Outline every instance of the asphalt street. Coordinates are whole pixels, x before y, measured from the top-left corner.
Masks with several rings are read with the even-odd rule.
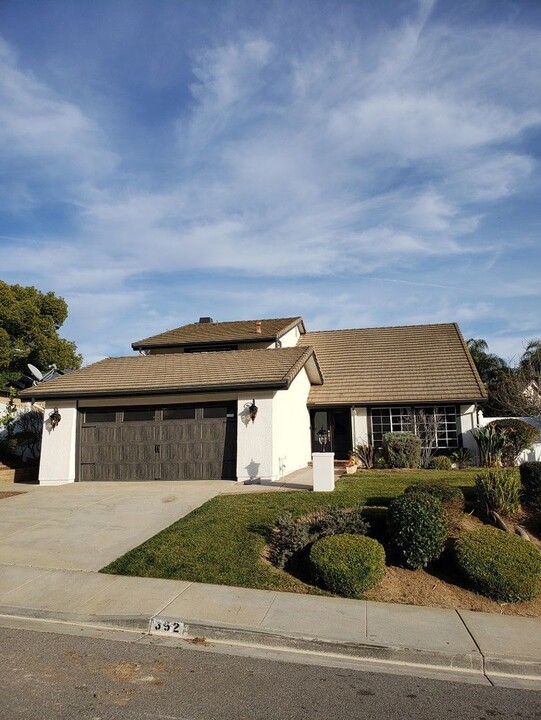
[[[487,720],[495,718],[515,718],[537,720],[541,717],[541,692],[476,685],[336,668],[310,666],[199,651],[189,646],[168,647],[31,631],[0,628],[0,649],[3,669],[0,693],[0,719],[7,720],[46,718],[56,720],[208,720],[234,719],[239,720],[305,720],[379,718],[398,720],[440,718]]]

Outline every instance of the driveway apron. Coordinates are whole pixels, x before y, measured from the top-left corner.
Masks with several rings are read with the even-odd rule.
[[[138,483],[79,483],[54,487],[36,488],[31,492],[4,499],[0,503],[0,564],[45,568],[97,571],[121,555],[149,538],[224,490],[228,484],[226,480],[201,481]]]

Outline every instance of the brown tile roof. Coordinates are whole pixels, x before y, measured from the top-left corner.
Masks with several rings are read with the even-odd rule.
[[[193,323],[146,338],[132,343],[133,349],[169,346],[177,346],[216,343],[256,342],[265,341],[271,342],[281,337],[296,325],[300,323],[301,334],[305,332],[302,317],[288,317],[290,318],[266,319],[261,320],[261,334],[256,332],[256,320],[252,320],[212,323]]]
[[[314,347],[324,378],[324,385],[311,387],[309,405],[334,405],[476,401],[486,397],[486,392],[456,324],[429,325],[309,332],[300,339],[300,345]]]
[[[280,349],[166,354],[110,358],[100,361],[69,374],[27,389],[20,393],[21,397],[45,398],[168,393],[227,389],[286,388],[305,364],[309,362],[309,372],[315,381],[322,381],[312,348],[304,346]]]

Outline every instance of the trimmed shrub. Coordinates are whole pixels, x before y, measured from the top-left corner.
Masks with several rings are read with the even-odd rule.
[[[362,507],[349,509],[332,506],[325,510],[320,512],[314,516],[311,522],[310,530],[310,534],[319,538],[340,534],[354,534],[365,535],[370,527],[363,517]]]
[[[501,455],[501,461],[503,466],[510,467],[514,466],[518,455],[523,451],[531,447],[538,437],[538,430],[531,424],[517,418],[507,418],[492,421],[488,425],[499,431],[504,433],[504,444]]]
[[[535,511],[541,512],[541,462],[535,461],[522,463],[519,468],[522,488],[522,495],[525,505]]]
[[[411,491],[393,499],[388,507],[387,526],[392,545],[398,551],[407,567],[414,569],[422,568],[441,556],[447,536],[447,517],[440,500],[422,490]]]
[[[515,535],[490,527],[485,527],[463,533],[457,541],[455,548],[456,560],[461,571],[478,592],[500,602],[515,602],[529,600],[537,596],[541,590],[541,553],[534,545]]]
[[[364,519],[361,508],[354,508],[348,509],[332,506],[313,515],[294,518],[289,511],[278,518],[270,544],[270,558],[272,563],[278,567],[283,568],[292,557],[320,538],[341,534],[364,535],[368,532],[370,526]]]
[[[513,516],[520,512],[521,508],[520,501],[520,493],[521,485],[518,475],[511,469],[503,468],[483,472],[476,476],[475,483],[478,501],[479,505],[484,509],[487,514],[492,511],[505,516]]]
[[[294,554],[304,548],[311,542],[312,538],[310,532],[310,523],[308,519],[304,518],[294,518],[290,512],[287,512],[278,518],[271,542],[270,558],[272,563],[278,567],[283,568]]]
[[[347,597],[354,598],[378,584],[383,578],[385,571],[385,552],[383,546],[373,539],[359,535],[342,534],[324,538],[315,542],[310,551],[310,566],[313,578],[316,583],[331,592]]]
[[[421,441],[417,436],[410,432],[390,432],[383,435],[383,453],[386,461],[389,468],[419,468],[421,459]]]
[[[452,469],[452,461],[448,456],[442,455],[432,457],[428,464],[428,468],[436,470],[447,471]]]
[[[464,510],[465,502],[465,498],[461,489],[457,487],[451,487],[443,485],[433,484],[413,484],[404,491],[405,493],[416,492],[424,492],[440,500],[448,520],[448,530],[459,526]]]
[[[383,456],[379,456],[378,458],[377,456],[374,462],[374,469],[387,469],[388,465],[384,457]]]

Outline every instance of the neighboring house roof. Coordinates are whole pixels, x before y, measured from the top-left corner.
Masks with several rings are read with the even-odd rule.
[[[308,332],[299,342],[300,346],[314,346],[325,380],[322,386],[312,387],[309,398],[309,405],[353,405],[476,401],[486,398],[486,392],[457,324],[433,324],[428,325]]]
[[[266,388],[279,389],[288,387],[301,369],[305,367],[312,383],[322,382],[322,376],[312,348],[304,346],[280,349],[249,350],[186,354],[180,353],[110,358],[98,362],[60,378],[26,389],[20,393],[20,397],[45,398],[136,395],[193,392],[209,390],[232,390]]]
[[[158,347],[180,347],[188,345],[193,346],[219,343],[270,342],[277,340],[298,324],[301,334],[305,334],[305,330],[302,318],[297,316],[286,318],[224,322],[202,322],[185,325],[132,343],[132,348],[137,350]],[[261,322],[261,333],[256,332],[256,322]]]

